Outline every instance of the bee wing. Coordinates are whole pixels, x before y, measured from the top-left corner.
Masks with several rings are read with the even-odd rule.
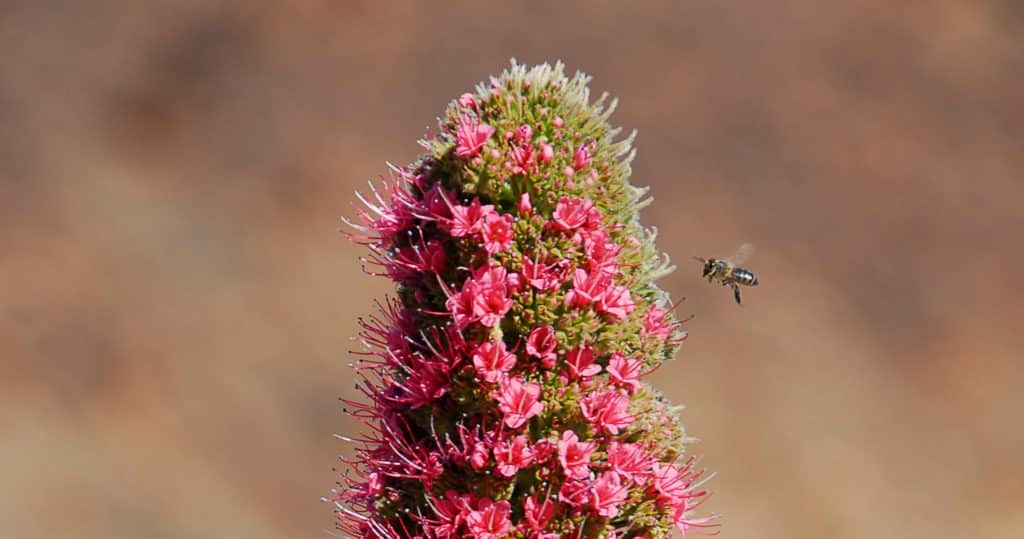
[[[753,245],[748,243],[741,245],[733,255],[726,260],[735,265],[739,265],[743,264],[751,258],[755,249]]]

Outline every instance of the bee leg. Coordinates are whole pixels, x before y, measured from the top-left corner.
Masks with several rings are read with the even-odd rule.
[[[741,294],[739,286],[735,284],[731,284],[734,293],[734,297],[737,304],[742,304],[741,299]]]

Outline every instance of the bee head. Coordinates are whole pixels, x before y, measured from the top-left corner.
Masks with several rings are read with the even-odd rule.
[[[715,270],[716,263],[715,259],[709,259],[704,262],[702,272],[702,277],[706,277],[712,274]]]

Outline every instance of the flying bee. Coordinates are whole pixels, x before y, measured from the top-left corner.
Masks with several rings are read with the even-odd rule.
[[[742,304],[741,299],[740,285],[745,286],[758,286],[758,278],[749,270],[739,266],[749,259],[753,253],[753,244],[743,244],[730,258],[711,258],[693,257],[703,264],[702,277],[706,277],[709,282],[718,282],[724,286],[730,286],[733,291],[736,304]]]

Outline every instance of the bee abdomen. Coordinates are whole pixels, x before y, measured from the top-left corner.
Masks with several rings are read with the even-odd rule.
[[[745,286],[755,286],[759,283],[757,278],[751,271],[741,268],[735,268],[732,273],[732,278],[738,283]]]

